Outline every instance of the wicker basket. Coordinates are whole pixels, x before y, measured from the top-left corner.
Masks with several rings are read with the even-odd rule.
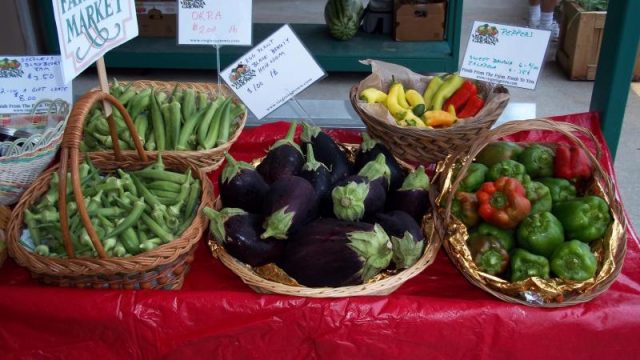
[[[99,101],[107,100],[125,114],[124,118],[130,131],[135,135],[135,129],[130,118],[114,97],[99,91],[93,91],[83,96],[76,104],[69,119],[63,140],[60,164],[50,169],[40,176],[26,192],[13,211],[8,230],[8,245],[10,254],[19,264],[28,268],[34,276],[46,283],[60,286],[101,288],[152,289],[176,289],[180,288],[191,263],[196,246],[207,226],[207,222],[201,213],[201,209],[212,204],[213,190],[203,173],[191,166],[194,176],[202,180],[202,198],[197,214],[192,223],[179,238],[139,255],[123,258],[108,258],[86,212],[86,207],[81,190],[78,169],[81,158],[78,148],[86,115],[93,104]],[[60,194],[59,207],[61,215],[61,229],[63,233],[65,248],[69,258],[47,257],[38,255],[29,251],[19,243],[23,228],[23,212],[33,204],[48,188],[54,170],[60,173]],[[74,195],[82,221],[90,236],[93,244],[99,254],[98,258],[74,257],[66,218],[66,172],[70,168]],[[163,159],[167,168],[179,171],[185,171],[190,167],[180,159],[168,153]],[[121,167],[130,171],[143,167],[147,159],[138,140],[136,146],[141,162]],[[114,168],[101,159],[93,163],[102,170]]]
[[[225,144],[209,150],[193,151],[162,151],[163,157],[168,156],[174,156],[192,164],[198,168],[210,170],[211,167],[216,166],[223,157],[224,152],[228,151],[231,146],[239,137],[246,123],[248,113],[246,110],[244,115],[235,121],[236,130],[232,135],[229,141]],[[130,83],[133,89],[140,90],[152,87],[159,91],[163,91],[170,94],[176,86],[183,89],[189,88],[215,96],[221,93],[226,96],[233,96],[234,102],[239,103],[240,99],[224,84],[220,90],[216,84],[208,83],[192,83],[170,82],[141,80]],[[127,151],[123,151],[121,156],[117,157],[112,151],[106,151],[90,152],[89,156],[92,161],[99,161],[125,167],[136,164],[140,161],[135,151],[131,150]],[[158,151],[147,151],[148,162],[146,164],[153,162],[157,157]],[[122,86],[128,86],[127,82],[121,82]]]
[[[489,130],[502,113],[508,103],[510,98],[508,90],[500,85],[494,86],[486,82],[478,81],[478,92],[486,99],[486,103],[482,110],[475,116],[458,122],[449,128],[431,129],[398,126],[384,106],[380,104],[367,104],[359,101],[359,94],[365,87],[375,87],[386,92],[390,85],[392,78],[403,83],[408,88],[413,88],[422,92],[433,77],[417,74],[402,66],[373,60],[368,60],[361,63],[372,65],[372,74],[358,84],[353,86],[350,92],[350,100],[353,107],[367,127],[368,132],[375,138],[385,144],[395,156],[406,161],[422,163],[434,163],[443,159],[450,154],[466,151],[471,143],[480,135]]]
[[[271,280],[259,275],[256,270],[238,260],[226,252],[214,239],[210,239],[209,246],[214,257],[218,258],[224,265],[241,278],[241,280],[258,293],[277,294],[296,296],[322,298],[334,298],[354,296],[389,295],[407,281],[417,275],[433,263],[442,243],[442,237],[438,235],[444,233],[444,228],[437,231],[435,227],[442,225],[434,220],[432,214],[426,214],[421,225],[425,238],[426,244],[424,252],[418,261],[411,267],[397,273],[386,274],[382,273],[375,277],[365,284],[335,288],[326,287],[322,288],[311,288],[298,285],[278,268],[270,267],[261,273],[269,273],[270,277],[276,278],[280,281]],[[344,149],[353,151],[359,147],[358,145],[346,144],[340,144]],[[222,204],[219,198],[216,202],[216,208],[222,208]],[[407,163],[399,162],[406,169],[411,168]],[[434,194],[430,192],[431,201],[432,205]]]
[[[569,306],[589,301],[606,291],[620,273],[626,251],[626,226],[623,208],[616,196],[615,188],[612,181],[598,161],[601,151],[593,135],[587,129],[571,124],[542,119],[506,123],[491,131],[471,144],[469,152],[448,158],[441,166],[438,177],[441,182],[442,193],[436,203],[444,205],[445,210],[439,213],[438,218],[444,224],[438,229],[447,229],[443,245],[451,260],[462,273],[468,281],[495,296],[507,302],[539,307],[558,307]],[[475,156],[489,143],[509,135],[529,130],[547,130],[561,133],[586,152],[594,168],[594,180],[589,188],[603,197],[610,207],[613,220],[604,238],[591,243],[591,247],[598,253],[599,265],[594,278],[584,282],[572,282],[555,279],[546,280],[538,278],[532,278],[513,284],[494,276],[480,272],[471,259],[471,255],[462,241],[456,241],[466,239],[467,233],[466,227],[458,220],[450,215],[451,202],[459,184]],[[583,142],[574,134],[579,133],[585,135],[596,145],[596,155],[592,154]],[[459,162],[461,166],[457,179],[453,177],[453,166]],[[452,243],[454,236],[456,245]]]

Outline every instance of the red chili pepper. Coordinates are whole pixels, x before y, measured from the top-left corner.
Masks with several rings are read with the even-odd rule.
[[[561,144],[556,150],[556,155],[554,163],[554,176],[571,180],[582,178],[585,179],[591,178],[593,169],[590,161],[585,152],[579,147],[575,145],[568,146],[570,145]]]
[[[465,80],[462,86],[448,99],[446,101],[443,106],[443,109],[449,109],[449,105],[453,105],[456,111],[457,112],[462,110],[467,101],[473,97],[477,94],[477,87],[473,82],[469,80]]]
[[[463,109],[457,112],[458,118],[466,118],[475,116],[482,108],[485,103],[483,99],[477,95],[468,100]]]

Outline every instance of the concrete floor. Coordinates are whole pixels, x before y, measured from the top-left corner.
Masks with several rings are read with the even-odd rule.
[[[536,90],[510,88],[512,103],[532,103],[536,105],[536,115],[540,117],[583,112],[588,111],[594,82],[584,81],[569,81],[555,61],[554,44],[550,44]],[[630,90],[615,166],[622,198],[633,224],[640,224],[640,181],[640,166],[638,162],[640,151],[638,139],[640,135],[640,84],[635,84],[636,91]],[[470,28],[475,20],[522,26],[526,26],[527,2],[523,0],[492,1],[488,0],[464,1],[461,58],[463,57]],[[323,1],[284,0],[255,0],[254,5],[254,22],[323,23]],[[297,98],[302,102],[306,100],[347,100],[350,87],[367,75],[360,73],[332,73],[300,94]],[[108,74],[121,80],[134,79],[144,79],[194,81],[215,81],[215,73],[211,71],[163,71],[117,70],[111,69]],[[74,81],[74,93],[79,96],[97,83],[95,73],[87,72]]]

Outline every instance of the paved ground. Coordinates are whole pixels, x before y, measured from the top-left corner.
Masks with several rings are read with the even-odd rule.
[[[532,103],[536,105],[536,116],[546,116],[566,114],[588,111],[593,86],[593,82],[579,81],[569,81],[554,60],[554,44],[547,51],[546,61],[541,73],[537,88],[533,91],[515,88],[510,88],[513,103]],[[640,142],[636,139],[640,138],[640,84],[636,84],[629,94],[621,139],[615,164],[623,200],[630,215],[633,224],[640,226],[640,183],[636,180],[640,178]],[[487,0],[470,0],[464,2],[461,58],[466,47],[466,41],[473,21],[481,20],[513,25],[526,26],[527,0],[515,0],[493,1]],[[254,22],[312,22],[319,23],[323,22],[322,10],[324,5],[324,1],[282,0],[256,0],[254,8]],[[335,73],[309,88],[298,97],[302,102],[312,100],[347,100],[350,86],[362,79],[363,74]],[[110,70],[109,74],[123,80],[144,78],[162,80],[202,81],[215,79],[215,73],[210,71],[136,71]],[[88,72],[74,82],[74,93],[81,94],[96,84],[95,74]]]

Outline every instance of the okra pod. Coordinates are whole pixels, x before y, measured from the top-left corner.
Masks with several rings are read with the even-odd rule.
[[[117,241],[115,246],[113,250],[113,255],[116,257],[124,257],[127,253],[127,251],[121,242]]]
[[[162,205],[158,200],[156,196],[151,193],[149,189],[147,189],[144,185],[136,176],[132,176],[133,183],[134,183],[138,191],[143,197],[147,204],[148,204],[155,207],[155,206]]]
[[[131,101],[131,106],[127,109],[132,119],[136,117],[147,108],[150,104],[153,91],[151,88],[147,88],[138,93]]]
[[[132,209],[127,217],[122,220],[106,237],[109,238],[114,237],[119,235],[127,229],[131,228],[140,218],[146,206],[143,199],[140,199],[134,203]]]
[[[140,251],[140,243],[137,235],[133,228],[130,227],[125,229],[120,237],[120,241],[125,248],[129,254],[134,255],[138,254]]]
[[[203,92],[198,92],[197,99],[197,106],[198,110],[201,110],[207,107],[209,102],[207,93]],[[186,117],[185,120],[186,122]]]
[[[231,101],[230,97],[224,100],[224,102],[217,110],[209,127],[204,143],[201,143],[201,146],[206,150],[213,148],[218,140],[221,124],[222,115],[230,105]]]
[[[37,222],[35,218],[34,219],[34,215],[30,210],[26,209],[24,213],[24,220],[30,233],[31,239],[32,237],[33,242],[36,246],[40,245],[42,237],[40,233],[37,228]]]
[[[158,103],[158,104],[162,105],[163,104],[168,100],[168,96],[165,92],[161,91],[157,92],[156,93],[156,99]]]
[[[224,99],[221,97],[217,97],[207,108],[205,114],[200,121],[197,132],[197,138],[199,143],[203,146],[206,142],[207,137],[210,126],[217,111],[220,106],[224,103]]]
[[[173,143],[172,135],[171,126],[171,118],[170,103],[165,103],[160,106],[160,108],[163,120],[164,132],[166,138],[165,141],[165,149],[171,149],[171,143]]]
[[[147,188],[151,191],[156,190],[160,190],[164,191],[173,192],[177,195],[180,191],[182,186],[176,183],[167,181],[154,181],[147,184],[146,185]]]
[[[171,143],[167,145],[169,149],[176,149],[180,134],[181,124],[182,126],[181,117],[181,104],[175,101],[171,103],[169,108],[170,112],[169,124],[171,137],[170,135]],[[192,93],[194,90],[189,89],[187,91],[191,90]]]
[[[139,138],[142,144],[144,145],[146,141],[145,136],[146,135],[149,124],[148,115],[143,113],[143,114],[138,115],[135,120],[135,127]]]
[[[184,124],[178,138],[177,147],[175,147],[179,150],[188,150],[187,144],[188,140],[193,134],[195,130],[197,125],[202,122],[206,114],[208,108],[204,108],[206,109],[200,110],[189,118],[184,120]]]
[[[155,180],[163,180],[173,182],[180,184],[184,183],[186,181],[187,175],[169,171],[150,169],[142,169],[144,170],[135,171],[134,174],[138,177],[146,179]]]
[[[124,106],[128,106],[129,101],[134,98],[136,94],[135,90],[131,88],[130,84],[129,87],[123,91],[122,95],[118,97],[117,98],[120,103]]]
[[[201,191],[201,185],[200,180],[196,180],[191,184],[189,194],[186,201],[185,208],[185,217],[189,217],[195,213],[199,204],[199,202]]]
[[[195,96],[196,98],[195,90],[191,88],[187,88],[184,93],[184,97],[181,105],[182,115],[185,120],[190,118],[195,113],[196,109],[196,102]]]
[[[143,214],[141,218],[144,224],[148,226],[150,231],[165,242],[169,242],[174,239],[173,235],[166,231],[156,222],[152,219],[147,214]]]
[[[231,115],[231,109],[232,103],[228,103],[221,116],[220,125],[220,129],[217,140],[216,144],[219,146],[225,144],[229,140],[229,136],[231,125],[233,118]]]
[[[151,106],[151,118],[155,140],[157,150],[161,151],[165,150],[165,130],[163,118],[159,105],[156,98],[155,93],[153,93],[151,97],[152,97]]]
[[[150,188],[151,193],[155,195],[156,197],[170,199],[175,203],[178,195],[178,193],[173,192],[169,191],[157,190],[151,190]]]

